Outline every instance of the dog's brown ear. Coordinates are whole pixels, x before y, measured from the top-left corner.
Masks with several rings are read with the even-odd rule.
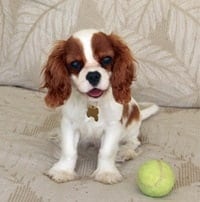
[[[124,104],[128,103],[131,99],[131,86],[132,82],[135,78],[135,73],[134,58],[133,58],[130,50],[126,44],[116,35],[112,33],[109,37],[111,41],[115,54],[113,70],[112,69],[111,83],[113,94],[114,97],[116,101],[122,104]]]
[[[64,100],[68,99],[71,93],[71,83],[68,71],[67,71],[65,59],[66,55],[66,41],[62,40],[63,41],[58,41],[56,45],[54,47],[43,69],[44,77],[44,81],[43,88],[47,88],[48,90],[47,94],[45,98],[46,104],[51,107],[56,107],[61,105],[64,104]]]

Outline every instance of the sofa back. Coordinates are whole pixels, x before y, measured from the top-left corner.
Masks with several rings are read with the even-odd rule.
[[[133,95],[139,101],[151,101],[163,106],[194,107],[200,107],[200,8],[200,2],[193,0],[184,1],[180,0],[175,1],[157,0],[68,0],[59,1],[55,0],[31,1],[19,0],[15,1],[1,0],[0,6],[0,84],[5,85],[13,85],[22,86],[27,88],[38,89],[41,83],[42,78],[40,72],[52,46],[56,40],[65,39],[72,33],[80,29],[91,28],[99,29],[108,33],[112,31],[120,35],[128,44],[132,51],[137,61],[137,80],[133,85]]]

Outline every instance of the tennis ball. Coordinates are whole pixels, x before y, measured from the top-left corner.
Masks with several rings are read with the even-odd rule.
[[[139,169],[137,177],[137,183],[141,192],[148,196],[155,197],[161,197],[167,195],[172,189],[175,183],[175,176],[172,169],[168,164],[161,160],[150,160],[142,165]]]

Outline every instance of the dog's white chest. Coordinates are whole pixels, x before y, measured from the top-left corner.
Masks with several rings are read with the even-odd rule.
[[[97,138],[101,137],[104,133],[105,129],[109,126],[108,125],[114,122],[118,122],[121,118],[122,110],[122,106],[114,101],[114,100],[111,95],[108,94],[101,102],[95,103],[88,103],[87,100],[81,99],[80,98],[75,96],[70,99],[65,105],[63,111],[63,115],[67,117],[74,126],[74,130],[78,130],[82,138],[93,136]]]
[[[105,126],[104,123],[98,120],[99,121],[95,121],[93,117],[88,117],[86,116],[82,123],[79,126],[79,131],[81,135],[81,138],[85,138],[92,137],[98,138],[102,136],[104,131]]]
[[[105,125],[104,119],[102,119],[102,113],[100,108],[93,106],[89,106],[86,112],[87,113],[82,114],[82,120],[80,120],[79,128],[79,132],[80,132],[82,138],[94,136],[96,138],[98,138],[102,136],[104,131]]]

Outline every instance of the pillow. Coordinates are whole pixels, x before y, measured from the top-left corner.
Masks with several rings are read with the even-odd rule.
[[[200,51],[200,20],[199,9],[191,9],[196,7],[200,9],[200,2],[196,1],[190,1],[186,4],[181,1],[153,1],[145,0],[141,1],[129,0],[120,0],[116,1],[98,0],[89,1],[85,0],[69,0],[59,2],[55,0],[45,0],[41,1],[3,1],[0,5],[0,42],[1,46],[0,53],[0,85],[14,85],[34,89],[39,89],[42,79],[41,73],[42,67],[48,56],[50,50],[53,44],[56,40],[65,39],[73,32],[85,28],[96,28],[109,33],[113,31],[123,37],[132,50],[137,61],[138,66],[137,71],[137,81],[133,86],[133,95],[140,101],[150,101],[167,106],[192,107],[200,107],[200,59],[199,55]]]

